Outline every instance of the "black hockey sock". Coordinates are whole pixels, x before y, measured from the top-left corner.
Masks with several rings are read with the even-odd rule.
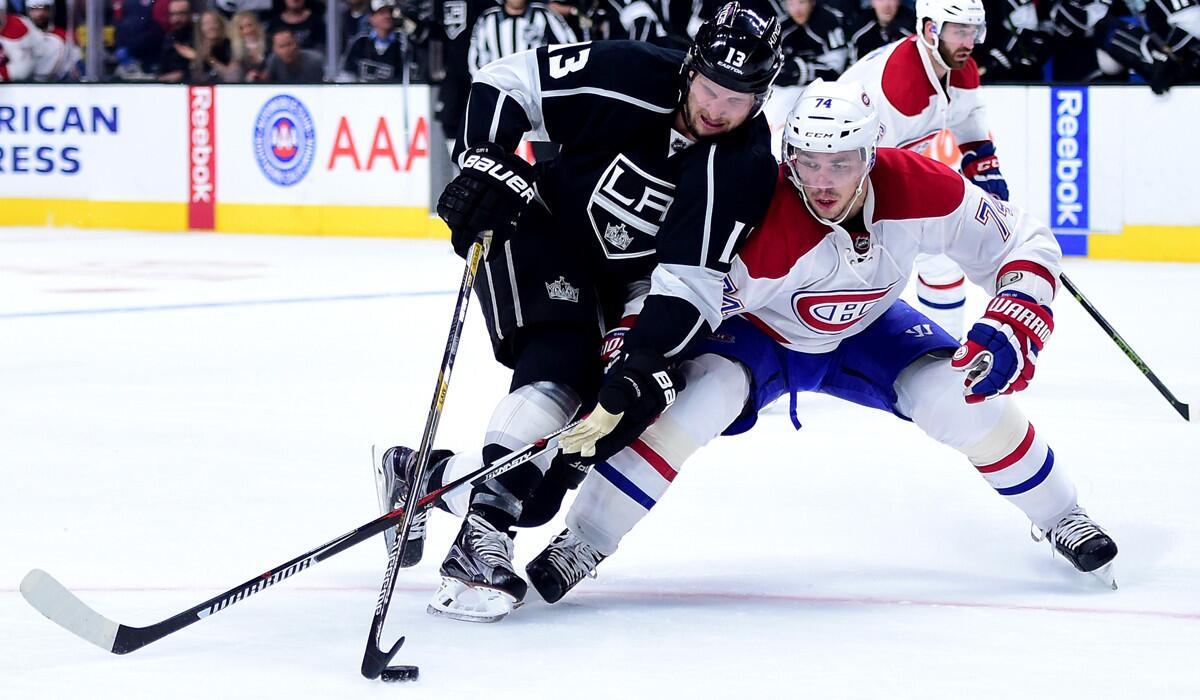
[[[428,482],[430,491],[440,488],[444,483],[443,480],[444,474],[450,458],[454,456],[454,452],[447,450],[434,450],[431,455],[431,460],[430,473]],[[448,513],[453,512],[440,496],[435,502],[436,507]]]
[[[537,527],[550,521],[557,513],[568,490],[577,488],[586,475],[586,471],[571,466],[564,455],[559,454],[554,459],[548,472],[538,485],[523,509],[517,523],[518,527],[526,528]]]
[[[471,502],[472,509],[481,506],[506,514],[508,521],[507,528],[515,523],[525,505],[529,500],[542,477],[541,469],[534,462],[527,462],[487,483],[482,484],[475,489]],[[511,451],[495,444],[484,445],[482,452],[484,463],[489,464],[508,455]],[[499,527],[500,522],[489,517],[488,520]]]
[[[470,508],[469,512],[480,516],[494,526],[497,530],[511,534],[512,529],[516,523],[516,519],[512,515],[505,511],[491,506],[480,504],[473,504]]]

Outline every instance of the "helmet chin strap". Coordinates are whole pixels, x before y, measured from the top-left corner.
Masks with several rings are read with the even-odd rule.
[[[835,219],[826,219],[817,213],[810,202],[805,187],[797,181],[793,180],[799,187],[803,202],[810,213],[815,218],[822,223],[829,226],[839,226],[848,217],[849,213],[858,199],[863,194],[865,181],[871,169],[869,166],[864,172],[856,188],[853,196],[846,205],[839,216]]]
[[[919,39],[923,46],[930,50],[932,54],[933,60],[937,62],[941,67],[948,71],[953,70],[942,57],[939,46],[940,44],[940,26],[936,23],[933,24],[934,43],[931,45],[925,41],[924,32],[920,35]]]

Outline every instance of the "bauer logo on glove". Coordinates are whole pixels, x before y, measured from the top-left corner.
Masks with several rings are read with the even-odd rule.
[[[506,186],[521,197],[526,204],[531,203],[535,196],[533,186],[510,167],[484,155],[472,154],[465,159],[462,165],[462,169],[474,169],[485,173]]]

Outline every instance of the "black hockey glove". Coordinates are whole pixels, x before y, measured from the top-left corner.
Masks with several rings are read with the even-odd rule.
[[[466,257],[471,245],[483,230],[493,230],[491,250],[498,250],[511,235],[523,210],[534,198],[533,184],[535,172],[532,166],[516,155],[505,151],[497,144],[487,143],[467,149],[461,158],[462,170],[445,188],[438,200],[437,213],[448,225],[451,230],[453,248],[460,257]]]
[[[683,372],[654,351],[641,349],[625,356],[610,369],[604,385],[600,391],[596,409],[577,426],[563,436],[559,443],[566,454],[579,453],[583,462],[591,464],[607,459],[629,445],[638,437],[675,401],[678,393],[687,386]]]

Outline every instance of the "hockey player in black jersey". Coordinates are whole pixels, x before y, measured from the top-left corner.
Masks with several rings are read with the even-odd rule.
[[[786,0],[785,5],[788,15],[782,22],[781,47],[785,58],[779,81],[780,86],[806,85],[818,78],[834,81],[846,67],[849,53],[844,31],[842,14],[825,1],[811,0]]]
[[[773,192],[776,172],[767,122],[759,113],[780,67],[778,23],[730,3],[700,29],[688,54],[639,42],[615,41],[548,46],[504,58],[483,68],[474,79],[456,157],[462,170],[441,195],[437,212],[450,225],[455,250],[462,256],[482,230],[494,233],[475,288],[498,361],[513,370],[510,392],[493,411],[481,450],[438,459],[423,492],[555,430],[598,402],[619,421],[613,441],[638,433],[670,403],[683,381],[672,359],[719,324],[723,277],[736,250],[765,212]],[[522,601],[528,586],[514,570],[511,527],[546,522],[582,474],[560,460],[553,468],[547,459],[522,465],[444,507],[467,517],[441,569],[443,583],[428,611],[470,621],[497,621]],[[406,492],[414,451],[398,446],[387,451],[379,468],[381,506],[390,511]],[[619,326],[625,303],[649,286],[637,325],[624,338],[624,348],[605,374],[599,352],[603,333]],[[561,145],[559,158],[535,169],[512,154],[523,133]],[[424,538],[424,520],[414,529],[401,565],[416,564]]]

